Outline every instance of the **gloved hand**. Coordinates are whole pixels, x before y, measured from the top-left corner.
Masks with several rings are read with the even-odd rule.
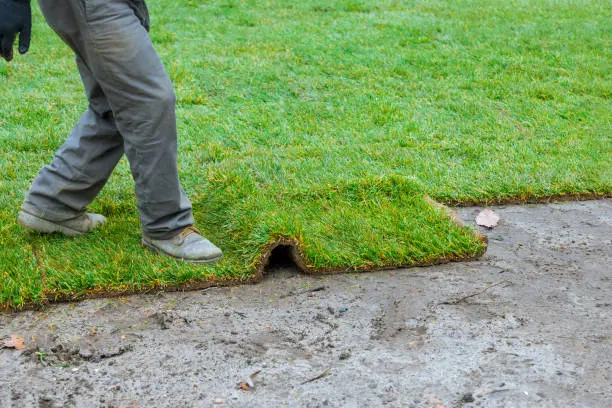
[[[13,47],[17,34],[19,34],[19,53],[24,54],[29,50],[31,35],[31,13],[30,0],[0,0],[0,56],[7,61],[11,61],[13,57]]]

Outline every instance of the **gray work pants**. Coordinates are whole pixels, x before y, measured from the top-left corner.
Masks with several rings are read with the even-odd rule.
[[[168,239],[193,223],[191,205],[179,183],[177,167],[177,142],[175,108],[175,95],[169,77],[152,45],[148,32],[148,15],[143,0],[38,0],[48,23],[76,54],[78,66],[89,102],[89,108],[82,116],[64,144],[59,148],[50,165],[43,167],[25,198],[24,210],[53,221],[60,221],[80,215],[103,187],[123,154],[127,156],[135,183],[137,202],[143,233],[154,239]]]

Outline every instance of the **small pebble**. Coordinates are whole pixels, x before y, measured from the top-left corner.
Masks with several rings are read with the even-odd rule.
[[[218,405],[223,404],[223,400],[219,398],[218,398],[216,399],[215,399],[214,403]]]

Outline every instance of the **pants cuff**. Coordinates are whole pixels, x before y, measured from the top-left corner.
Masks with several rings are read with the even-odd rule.
[[[46,220],[58,222],[64,221],[75,218],[83,214],[84,212],[65,211],[61,210],[53,209],[42,209],[27,201],[22,204],[22,210],[37,217],[42,218]]]

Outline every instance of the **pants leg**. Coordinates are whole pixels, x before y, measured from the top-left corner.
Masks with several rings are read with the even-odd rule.
[[[64,144],[59,148],[51,164],[42,168],[27,194],[23,207],[27,212],[55,221],[61,221],[72,218],[82,213],[103,187],[124,152],[123,140],[116,127],[112,112],[104,94],[82,60],[77,56],[77,63],[89,102],[89,108],[81,117]]]
[[[145,28],[128,1],[124,0],[67,0],[58,3],[52,0],[38,0],[49,24],[77,54],[104,96],[112,114],[114,129],[123,140],[123,148],[128,158],[135,183],[142,228],[144,233],[154,239],[170,238],[183,228],[193,224],[191,205],[178,181],[175,97],[170,80],[153,46]],[[51,185],[70,184],[45,196],[47,200],[55,197],[54,203],[44,202],[43,208],[55,208],[64,206],[71,210],[82,211],[88,195],[84,192],[79,206],[65,198],[65,191],[98,191],[104,175],[112,170],[110,157],[119,152],[109,153],[100,146],[114,147],[117,139],[106,135],[98,145],[98,153],[105,157],[103,169],[95,166],[95,160],[87,160],[84,165],[61,148],[54,160],[71,169],[68,178],[58,177],[56,172],[47,170],[35,180],[32,191],[49,189]],[[86,187],[72,182],[76,171],[90,175],[95,174],[96,182]],[[80,141],[85,133],[87,121],[73,137]],[[28,194],[28,199],[36,206],[36,194]],[[95,126],[96,132],[104,128],[99,122]]]

